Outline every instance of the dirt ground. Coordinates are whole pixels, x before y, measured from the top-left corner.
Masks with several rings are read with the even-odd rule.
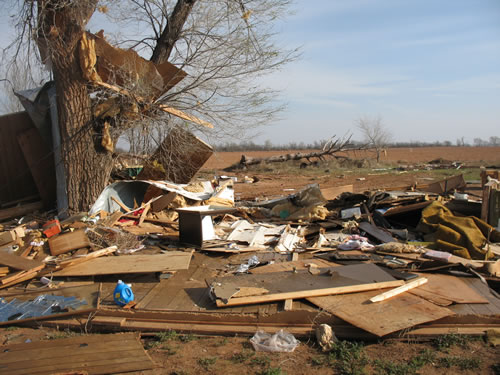
[[[156,375],[171,374],[183,375],[202,374],[260,374],[265,375],[304,374],[429,374],[500,374],[500,349],[492,347],[485,343],[482,338],[450,336],[422,343],[392,340],[372,343],[342,342],[329,354],[322,352],[313,339],[302,340],[293,353],[277,353],[255,352],[248,337],[202,337],[190,335],[182,335],[171,331],[156,335],[144,335],[142,339],[143,345],[154,362],[156,369],[128,374]],[[11,327],[0,329],[0,341],[2,345],[35,341],[60,339],[80,334],[67,331],[60,332],[50,328],[35,329]]]

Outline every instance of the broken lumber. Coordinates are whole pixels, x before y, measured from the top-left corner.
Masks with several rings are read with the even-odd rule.
[[[59,267],[64,268],[75,265],[83,263],[92,259],[94,259],[102,256],[107,255],[114,253],[117,249],[117,246],[113,246],[99,250],[93,252],[81,257],[75,257],[67,259],[63,261],[58,264]]]
[[[392,297],[396,296],[409,290],[417,287],[424,284],[428,281],[425,277],[422,277],[411,281],[401,286],[391,290],[385,292],[371,298],[369,299],[373,303],[383,301]]]

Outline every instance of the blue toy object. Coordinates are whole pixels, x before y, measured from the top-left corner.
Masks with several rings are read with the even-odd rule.
[[[123,306],[134,300],[134,295],[131,288],[131,284],[126,284],[121,280],[119,280],[116,286],[113,294],[115,303],[119,305],[119,306]]]

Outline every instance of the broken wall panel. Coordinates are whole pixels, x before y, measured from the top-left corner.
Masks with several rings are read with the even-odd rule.
[[[53,154],[42,138],[37,128],[31,128],[17,134],[17,140],[21,148],[26,162],[33,177],[44,206],[48,209],[53,207],[56,201],[56,178],[54,160]]]
[[[156,150],[139,175],[137,179],[167,180],[175,183],[184,184],[189,183],[194,176],[210,157],[214,153],[213,148],[202,140],[186,130],[179,127],[174,127],[169,133],[158,149]]]

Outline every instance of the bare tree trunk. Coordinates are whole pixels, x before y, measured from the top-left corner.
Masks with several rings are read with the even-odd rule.
[[[94,122],[91,110],[90,98],[87,91],[87,87],[81,76],[76,52],[67,58],[64,62],[60,60],[54,67],[54,75],[56,83],[59,123],[61,135],[62,155],[65,169],[66,187],[70,212],[87,211],[107,184],[112,167],[112,160],[111,153],[105,151],[100,144],[100,126]]]
[[[42,53],[51,61],[56,85],[58,112],[58,119],[61,137],[62,157],[65,171],[66,187],[68,198],[68,208],[70,212],[87,211],[107,183],[112,168],[111,155],[105,152],[100,143],[100,137],[96,137],[96,131],[99,127],[93,120],[90,98],[79,64],[78,45],[86,24],[95,10],[97,0],[82,0],[69,2],[64,0],[38,0],[38,11],[37,40]]]

